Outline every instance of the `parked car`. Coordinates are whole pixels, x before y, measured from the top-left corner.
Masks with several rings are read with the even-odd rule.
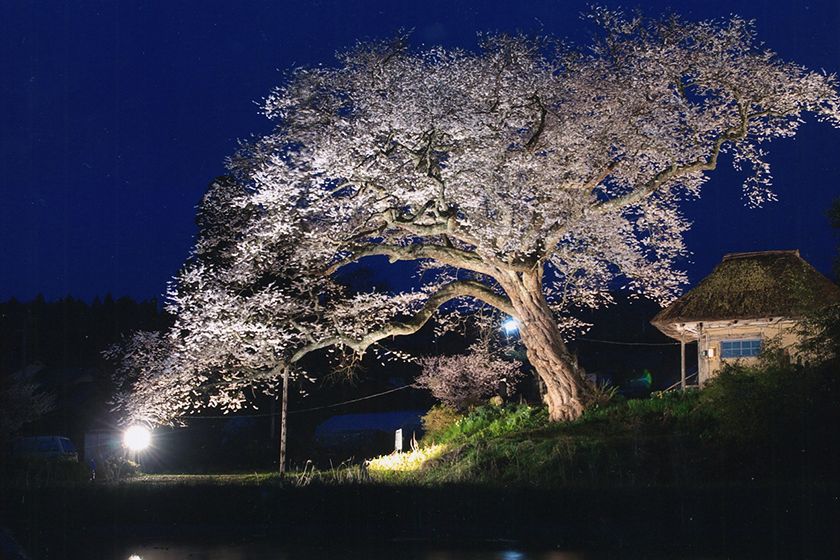
[[[13,442],[11,452],[12,457],[25,460],[54,460],[78,462],[78,453],[76,447],[69,438],[60,436],[34,436],[19,438]]]

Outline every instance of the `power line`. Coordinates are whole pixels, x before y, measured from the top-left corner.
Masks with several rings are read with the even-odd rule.
[[[373,394],[332,404],[290,411],[287,414],[303,413],[333,408],[374,398],[412,387],[412,383],[403,386]],[[616,341],[583,337],[579,337],[574,340],[579,341],[626,346],[646,346],[653,347],[672,346],[679,345],[679,342],[663,343],[634,342],[624,341]],[[279,412],[275,413],[267,413],[227,415],[200,415],[184,416],[181,418],[192,419],[216,419],[243,418],[252,418],[278,416]]]
[[[289,411],[288,414],[302,413],[319,410],[333,408],[370,399],[412,387],[412,383],[403,386],[366,396],[327,405],[296,410]],[[242,418],[250,418],[278,416],[279,413],[236,414],[222,415],[201,415],[183,416],[180,418],[191,419],[219,419]]]
[[[413,386],[411,383],[403,386],[378,393],[362,397],[328,405],[290,411],[289,414],[299,413],[332,408],[373,398],[405,389]]]
[[[637,346],[672,346],[679,345],[679,342],[657,343],[638,342],[618,341],[613,341],[600,339],[596,339],[581,337],[574,339],[576,340],[599,343],[616,345]]]

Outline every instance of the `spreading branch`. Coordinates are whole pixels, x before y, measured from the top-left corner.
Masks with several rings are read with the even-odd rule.
[[[367,257],[380,256],[388,257],[390,262],[430,259],[446,265],[484,274],[491,274],[492,270],[481,257],[469,251],[449,246],[416,243],[402,246],[398,245],[372,244],[358,246],[350,249],[353,254],[334,263],[323,272],[329,276],[347,265]]]
[[[311,352],[333,346],[343,346],[349,348],[358,353],[362,353],[370,346],[386,338],[413,334],[421,329],[431,318],[440,307],[453,300],[464,297],[469,297],[483,302],[505,313],[515,317],[516,312],[508,298],[493,291],[480,282],[468,280],[449,282],[429,297],[423,307],[409,319],[402,321],[394,321],[359,338],[337,335],[307,345],[296,352],[290,359],[290,363],[295,363]]]

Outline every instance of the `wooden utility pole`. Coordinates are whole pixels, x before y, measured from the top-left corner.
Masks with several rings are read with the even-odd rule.
[[[277,401],[272,399],[270,405],[270,434],[269,439],[273,441],[276,436],[277,438],[277,433],[278,419],[276,418],[277,412]]]
[[[280,433],[279,466],[279,471],[282,475],[285,471],[286,457],[287,423],[287,410],[288,394],[289,368],[285,366],[283,373],[283,382],[281,408]]]

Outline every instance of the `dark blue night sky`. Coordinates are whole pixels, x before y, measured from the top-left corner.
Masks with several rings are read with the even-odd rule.
[[[537,2],[362,2],[340,1],[296,2],[35,2],[12,0],[0,4],[0,108],[0,151],[4,162],[0,183],[0,298],[29,299],[41,292],[50,300],[70,294],[87,299],[108,293],[145,298],[159,295],[188,253],[194,231],[193,210],[208,183],[223,171],[224,158],[234,150],[238,139],[269,130],[256,105],[293,65],[332,64],[333,54],[360,39],[388,37],[401,28],[414,29],[414,42],[474,48],[477,31],[542,31],[584,43],[592,30],[577,17],[588,2],[541,1]],[[740,196],[740,176],[727,169],[717,171],[705,188],[704,198],[685,207],[696,224],[688,240],[695,257],[686,265],[694,281],[706,274],[725,252],[799,248],[806,259],[828,274],[836,240],[824,215],[832,199],[840,195],[840,131],[809,120],[797,138],[770,145],[780,202],[759,210],[745,209]],[[669,7],[688,18],[724,17],[731,13],[757,19],[760,38],[783,57],[816,69],[840,72],[840,3],[834,0],[809,3],[712,1],[700,2],[644,2],[645,13],[657,14]]]

